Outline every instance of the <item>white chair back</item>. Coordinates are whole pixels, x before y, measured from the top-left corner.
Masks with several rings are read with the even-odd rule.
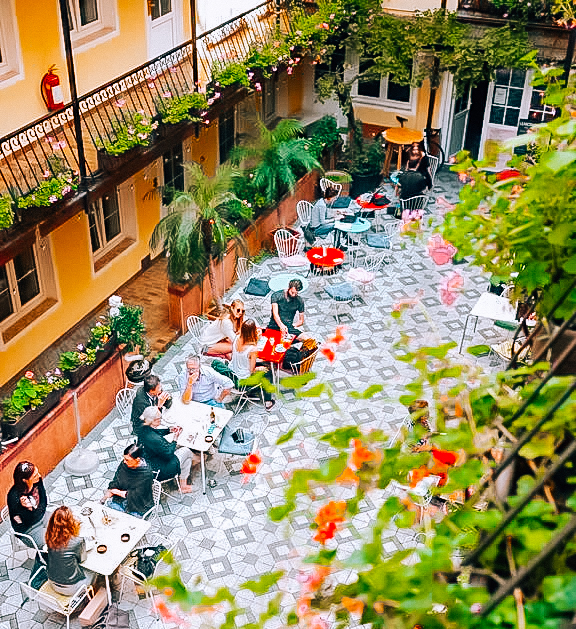
[[[132,388],[123,388],[117,392],[116,397],[116,407],[121,417],[125,417],[129,415],[135,395],[136,395],[136,389]]]
[[[322,193],[324,193],[328,187],[329,187],[337,191],[337,194],[334,200],[338,198],[341,193],[343,188],[343,184],[334,182],[329,179],[325,178],[321,178],[319,183]]]
[[[400,199],[402,210],[426,210],[430,198],[426,195],[419,195],[405,199]]]
[[[160,500],[162,492],[162,487],[161,483],[157,480],[153,479],[152,483],[152,487],[153,505],[142,517],[143,519],[151,522],[153,526],[157,524],[159,528],[161,528],[161,524],[159,511],[160,507]]]
[[[248,258],[242,257],[238,257],[236,264],[236,275],[238,280],[242,282],[246,282],[250,279],[252,272],[249,262]]]
[[[432,183],[432,187],[434,187],[435,182],[435,178],[437,171],[439,162],[439,158],[435,156],[429,155],[428,154],[429,166],[429,171]]]
[[[387,259],[389,255],[388,251],[384,250],[383,252],[372,254],[365,257],[363,267],[370,273],[377,274],[385,260]]]
[[[202,340],[201,340],[204,329],[209,323],[209,321],[201,317],[194,315],[192,315],[187,318],[187,327],[192,337],[193,345],[197,352],[200,352],[202,348]]]
[[[299,255],[302,255],[304,244],[303,240],[296,237],[285,229],[278,229],[274,235],[274,241],[280,261],[284,258],[288,258]]]
[[[297,203],[296,207],[298,218],[302,227],[306,226],[310,223],[313,204],[307,201],[302,200]]]
[[[386,235],[389,239],[391,245],[398,240],[400,236],[400,232],[402,224],[402,221],[386,221],[383,226],[383,230]]]

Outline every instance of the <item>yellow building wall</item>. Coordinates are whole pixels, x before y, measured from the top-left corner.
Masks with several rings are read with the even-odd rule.
[[[219,142],[218,127],[218,122],[216,118],[208,125],[202,125],[197,139],[193,134],[189,140],[191,149],[191,153],[183,155],[186,161],[193,161],[202,165],[205,173],[209,176],[213,175],[218,165],[218,146]]]
[[[300,64],[294,68],[293,74],[288,76],[287,88],[288,98],[288,117],[293,117],[302,111],[303,103],[304,75],[304,69],[302,64]]]
[[[17,28],[22,58],[23,78],[12,84],[0,89],[0,136],[6,135],[15,130],[30,123],[48,113],[41,96],[40,87],[41,79],[51,65],[56,65],[66,103],[69,99],[67,68],[57,0],[15,0]],[[146,5],[145,0],[115,0],[117,4],[118,32],[113,37],[94,44],[91,48],[75,54],[75,68],[78,94],[82,95],[146,62],[148,55],[148,39]],[[183,10],[181,16],[184,40],[190,38],[190,8],[188,0],[182,0]]]
[[[157,197],[144,202],[143,196],[152,189],[152,180],[144,178],[148,170],[143,170],[132,179],[136,211],[137,241],[114,259],[96,274],[93,269],[87,217],[84,211],[78,214],[50,234],[51,250],[57,288],[58,303],[28,327],[4,348],[0,362],[0,385],[6,382],[55,341],[113,293],[141,269],[141,261],[149,252],[148,242],[151,234],[160,217],[160,203]]]

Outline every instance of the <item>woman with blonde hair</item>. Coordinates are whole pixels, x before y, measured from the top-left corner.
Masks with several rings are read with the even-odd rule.
[[[205,354],[209,356],[214,356],[223,357],[229,360],[231,356],[233,343],[241,328],[244,318],[245,308],[244,304],[240,299],[236,299],[231,304],[229,308],[224,311],[222,315],[213,321],[204,329],[201,339],[202,346],[207,347]]]
[[[50,519],[46,531],[46,543],[48,548],[47,557],[47,575],[55,592],[68,596],[73,595],[83,585],[89,585],[95,576],[93,572],[83,569],[80,564],[86,560],[86,546],[84,538],[80,537],[80,523],[74,516],[71,510],[66,505],[56,509]]]
[[[228,364],[218,360],[212,361],[212,368],[233,380],[236,387],[239,382],[248,378],[256,371],[256,361],[258,352],[257,345],[259,337],[259,333],[255,321],[250,318],[243,322],[238,335],[234,340],[232,347],[232,358]],[[275,403],[270,393],[263,389],[266,410],[271,410]],[[270,372],[266,372],[266,377],[270,382],[271,378]]]

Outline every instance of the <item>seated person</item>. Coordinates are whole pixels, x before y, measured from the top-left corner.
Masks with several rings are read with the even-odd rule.
[[[110,507],[116,510],[125,512],[140,518],[153,506],[152,483],[154,476],[150,467],[143,458],[143,449],[135,444],[131,444],[124,450],[123,458],[103,498],[105,500],[112,497]]]
[[[294,334],[296,339],[303,340],[311,337],[307,334],[297,329],[304,324],[304,303],[302,299],[298,294],[303,288],[301,280],[295,278],[289,282],[288,289],[274,292],[271,296],[271,317],[268,327],[269,329],[278,330],[285,334]],[[298,313],[298,318],[295,320],[296,313]]]
[[[231,378],[237,387],[239,382],[248,378],[256,371],[256,361],[258,352],[257,347],[258,339],[259,335],[257,326],[253,320],[249,319],[243,323],[238,336],[234,341],[231,360],[227,365],[221,361],[216,360],[212,363],[212,367],[218,372]],[[270,393],[264,389],[262,389],[266,410],[271,410],[275,403]],[[271,372],[266,372],[267,379],[271,381]]]
[[[95,577],[94,573],[81,567],[81,563],[85,561],[87,556],[85,539],[79,536],[80,528],[80,523],[74,516],[71,510],[64,505],[55,510],[49,521],[46,532],[47,558],[47,576],[54,591],[65,596],[72,596],[83,585],[89,586]]]
[[[15,532],[26,534],[31,537],[39,548],[43,548],[45,526],[44,522],[47,506],[47,497],[42,478],[37,467],[31,462],[25,461],[17,464],[13,474],[14,484],[7,494],[7,504],[12,527]],[[21,541],[32,547],[31,543],[27,540]]]
[[[243,321],[245,309],[244,303],[241,300],[237,299],[232,302],[229,310],[227,310],[219,317],[207,325],[203,331],[200,341],[203,347],[207,347],[206,355],[211,356],[221,356],[229,360],[231,358],[232,344],[238,333]]]
[[[327,235],[334,230],[335,215],[330,205],[337,195],[337,191],[328,185],[322,195],[322,197],[316,201],[312,208],[309,226],[313,231],[316,237]]]
[[[158,473],[157,480],[164,481],[178,476],[181,493],[190,493],[193,488],[188,483],[193,461],[193,452],[187,447],[177,447],[176,441],[169,442],[163,437],[171,432],[179,434],[182,429],[177,427],[159,429],[162,417],[161,411],[156,407],[147,407],[142,414],[142,425],[138,434],[138,445],[143,448],[145,460],[153,471]]]
[[[144,378],[142,387],[138,389],[133,401],[131,415],[131,421],[133,429],[133,433],[136,435],[141,424],[141,417],[144,409],[150,406],[154,406],[162,410],[170,408],[172,403],[172,399],[169,393],[163,392],[159,377],[154,375],[149,375]]]
[[[218,373],[209,367],[201,366],[199,357],[192,354],[186,359],[186,371],[180,374],[178,382],[180,391],[182,395],[182,401],[185,405],[191,401],[198,402],[217,407],[224,408],[223,400],[229,393],[235,384],[229,378]]]
[[[414,142],[408,150],[407,153],[407,170],[414,170],[424,176],[426,180],[426,188],[431,191],[432,188],[432,181],[430,173],[430,161],[427,155],[421,148],[419,143]]]

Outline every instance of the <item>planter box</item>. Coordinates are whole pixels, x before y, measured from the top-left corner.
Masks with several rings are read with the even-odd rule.
[[[38,407],[27,411],[13,423],[7,422],[2,422],[2,434],[6,439],[16,438],[20,438],[25,434],[49,412],[59,403],[65,391],[65,388],[50,392],[42,404]]]
[[[65,375],[70,381],[70,387],[76,387],[94,371],[106,360],[111,356],[115,346],[115,341],[112,339],[105,344],[104,348],[96,353],[95,363],[88,365],[83,365],[72,371],[65,371]]]
[[[145,147],[137,146],[119,155],[110,155],[100,148],[97,153],[98,157],[98,168],[106,172],[111,173],[117,170],[141,154]]]
[[[550,363],[553,365],[565,350],[576,338],[576,331],[572,330],[565,330],[563,334],[554,343],[551,349]],[[555,373],[558,375],[572,375],[576,374],[576,348],[567,357]],[[540,352],[547,343],[550,337],[546,331],[544,329],[533,341],[532,355],[534,356]],[[556,334],[560,326],[552,325],[551,330],[552,335]],[[546,354],[542,360],[547,360]]]

